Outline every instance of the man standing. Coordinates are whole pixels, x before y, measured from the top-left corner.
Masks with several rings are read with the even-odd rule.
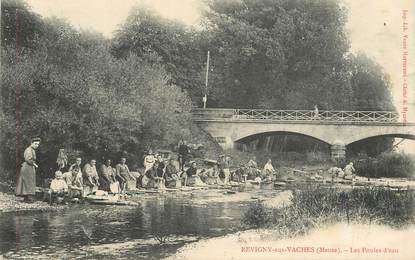
[[[230,168],[229,170],[230,164],[230,157],[226,156],[222,154],[219,158],[218,163],[220,170],[223,174],[224,180],[224,184],[227,185],[230,180]]]
[[[184,171],[184,166],[188,157],[189,151],[189,149],[187,145],[186,146],[186,141],[181,140],[179,143],[178,152],[179,170]]]
[[[319,110],[317,105],[314,106],[313,118],[314,120],[318,120],[319,118]]]
[[[30,203],[34,202],[34,198],[36,185],[36,169],[38,166],[36,163],[36,154],[35,150],[39,147],[41,139],[39,138],[31,138],[31,145],[25,149],[24,154],[24,161],[21,168],[20,173],[18,177],[16,188],[16,196],[24,196],[24,201]]]

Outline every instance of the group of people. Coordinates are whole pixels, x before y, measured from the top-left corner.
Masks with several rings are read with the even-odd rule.
[[[348,180],[352,180],[356,177],[355,172],[356,171],[354,167],[353,162],[351,162],[345,166],[344,169],[342,169],[338,167],[333,167],[328,170],[328,171],[331,175],[333,181],[336,177],[337,178]]]
[[[258,169],[255,156],[247,164],[246,170],[241,172],[237,170],[231,173],[230,169],[231,161],[230,157],[223,155],[219,157],[218,161],[212,164],[212,167],[199,169],[197,162],[190,162],[189,167],[184,167],[185,160],[181,161],[183,157],[180,153],[177,162],[171,157],[165,159],[160,155],[149,150],[143,161],[144,166],[144,170],[143,174],[132,174],[129,169],[126,163],[126,158],[121,158],[119,163],[114,168],[110,159],[106,160],[97,171],[96,167],[96,160],[92,159],[81,168],[82,159],[78,157],[73,165],[72,163],[67,172],[63,173],[60,170],[55,173],[55,178],[51,183],[50,188],[51,200],[56,197],[81,198],[98,190],[101,190],[114,193],[123,193],[127,190],[133,190],[137,188],[178,188],[184,186],[201,186],[218,184],[219,185],[228,185],[230,181],[245,182],[250,179],[260,180],[269,179],[275,174],[275,170],[272,165],[271,159],[266,163],[262,171]]]
[[[126,158],[122,157],[119,163],[113,168],[111,159],[107,159],[100,167],[98,171],[96,167],[96,160],[92,159],[81,168],[82,158],[77,157],[74,164],[69,167],[68,171],[63,174],[61,170],[55,171],[55,176],[50,185],[50,200],[52,201],[56,198],[68,198],[72,199],[76,198],[81,199],[85,196],[99,190],[115,193],[121,193],[125,192],[129,185],[136,182],[136,178],[130,171],[126,163]]]
[[[246,164],[241,166],[240,168],[235,171],[232,177],[232,179],[236,181],[245,182],[248,180],[254,180],[255,182],[259,182],[270,181],[274,179],[275,179],[277,173],[275,169],[272,164],[272,160],[269,158],[262,169],[260,168],[259,167],[255,156],[253,156]]]
[[[190,185],[194,185],[198,186],[210,184],[227,184],[232,180],[240,181],[260,177],[266,177],[275,172],[270,159],[262,171],[259,171],[254,157],[248,163],[244,171],[240,175],[237,171],[231,174],[230,169],[231,161],[230,157],[221,155],[211,168],[199,170],[195,162],[191,162],[189,167],[185,169],[185,165],[188,161],[189,149],[183,140],[178,147],[178,168],[176,162],[173,158],[163,159],[160,155],[154,154],[150,150],[144,158],[144,170],[143,174],[133,174],[126,163],[126,158],[121,158],[118,164],[113,167],[111,159],[106,160],[97,171],[96,160],[91,158],[82,168],[82,158],[78,157],[72,165],[67,165],[67,159],[63,151],[60,150],[57,162],[59,168],[55,173],[55,177],[50,184],[50,198],[59,197],[77,198],[81,199],[85,196],[98,190],[108,191],[114,193],[123,193],[127,190],[139,187],[147,188],[178,187]],[[36,151],[40,144],[40,138],[33,138],[29,147],[27,147],[24,153],[24,159],[17,182],[16,189],[16,195],[24,197],[24,201],[29,202],[34,201],[36,190]]]
[[[277,175],[270,158],[261,170],[254,156],[244,165],[231,172],[230,167],[232,163],[230,157],[221,155],[217,161],[212,161],[211,166],[200,170],[195,162],[189,162],[189,168],[184,168],[189,158],[189,149],[183,140],[179,145],[177,162],[171,157],[165,159],[160,155],[149,150],[143,160],[144,170],[142,174],[131,172],[123,156],[114,168],[109,158],[97,170],[96,159],[91,159],[82,168],[82,158],[78,157],[72,165],[67,165],[67,158],[61,150],[57,159],[58,169],[55,173],[55,177],[50,184],[50,198],[76,198],[81,199],[87,195],[99,190],[115,193],[124,193],[128,190],[133,190],[138,187],[145,188],[162,188],[166,187],[177,188],[183,186],[200,186],[217,184],[226,186],[230,181],[243,182],[250,180],[261,182],[268,180],[272,181]],[[33,203],[36,190],[36,150],[40,144],[40,138],[32,138],[30,146],[24,151],[24,159],[16,185],[16,195],[24,197],[24,201]],[[329,170],[334,176],[347,179],[354,177],[353,163],[349,163],[344,170],[337,168],[333,168]]]
[[[177,163],[173,158],[170,157],[165,160],[159,155],[153,155],[151,149],[144,159],[144,165],[145,167],[144,174],[139,177],[139,185],[143,188],[162,188],[166,187],[171,188],[178,188],[184,186],[201,186],[206,185],[206,176],[219,180],[219,166],[216,164],[217,171],[210,169],[209,170],[203,169],[199,169],[195,161],[189,161],[189,167],[184,168],[188,158],[187,156],[188,152],[186,147],[184,149],[185,143],[182,143],[182,148],[180,145],[179,148]],[[219,165],[223,172],[229,172],[229,166],[225,163]],[[223,183],[227,183],[230,179],[225,177]]]

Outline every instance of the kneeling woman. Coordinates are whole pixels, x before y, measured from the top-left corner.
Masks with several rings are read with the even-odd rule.
[[[146,171],[142,179],[142,187],[145,188],[155,188],[155,180],[158,175],[158,171],[159,163],[156,161],[151,168]]]
[[[165,173],[164,178],[165,176],[166,186],[168,187],[177,188],[181,187],[181,184],[180,175],[175,165],[174,164],[174,160],[171,158],[170,157],[168,165],[166,166]]]
[[[100,171],[99,179],[100,185],[100,189],[109,192],[118,193],[120,190],[118,181],[116,179],[116,171],[111,165],[111,160],[107,159],[105,164],[102,165]]]
[[[135,184],[136,178],[131,175],[128,167],[126,164],[126,158],[122,157],[120,163],[116,165],[116,175],[120,185],[122,191],[125,192],[125,190],[130,188],[134,189],[136,185]],[[135,183],[130,185],[128,184],[132,182],[134,182]]]
[[[82,176],[79,175],[80,168],[76,165],[70,171],[63,174],[63,178],[67,184],[68,188],[68,194],[69,198],[73,199],[75,198],[82,199],[83,197],[83,183]]]
[[[206,186],[206,185],[200,178],[197,174],[197,167],[196,162],[192,162],[191,166],[186,170],[187,179],[186,181],[186,185],[193,186]]]

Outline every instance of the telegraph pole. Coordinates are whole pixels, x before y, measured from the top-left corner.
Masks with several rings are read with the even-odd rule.
[[[207,98],[208,88],[208,83],[209,67],[209,63],[210,53],[208,50],[207,55],[206,70],[205,87],[204,95],[203,100],[203,108],[206,109]]]

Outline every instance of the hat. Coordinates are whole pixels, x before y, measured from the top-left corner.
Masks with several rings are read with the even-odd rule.
[[[31,138],[31,143],[36,142],[40,142],[41,140],[42,139],[38,137],[35,137]]]

